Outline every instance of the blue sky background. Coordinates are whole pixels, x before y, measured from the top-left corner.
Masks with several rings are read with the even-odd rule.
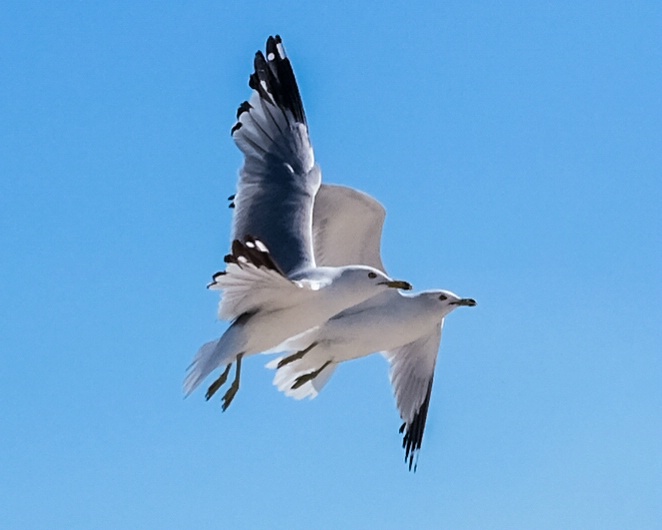
[[[316,528],[583,529],[658,528],[662,517],[662,343],[661,331],[662,8],[659,2],[336,2],[241,2],[67,2],[4,2],[0,18],[0,293],[2,312],[2,419],[0,423],[0,527],[41,529],[190,528]],[[478,308],[455,311],[447,320],[418,473],[407,472],[385,361],[378,355],[342,366],[321,396],[312,402],[294,402],[275,392],[261,356],[247,360],[240,394],[224,415],[217,400],[205,403],[202,390],[184,400],[180,389],[185,370],[199,345],[220,335],[225,325],[214,320],[218,296],[204,288],[228,248],[230,214],[225,199],[233,191],[241,158],[229,135],[237,105],[247,97],[253,55],[271,33],[281,33],[297,74],[323,179],[368,191],[388,207],[383,249],[388,270],[419,288],[446,288],[478,300]]]

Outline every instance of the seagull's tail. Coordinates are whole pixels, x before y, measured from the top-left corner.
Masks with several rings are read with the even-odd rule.
[[[273,382],[276,387],[287,396],[299,400],[306,398],[312,399],[316,397],[332,376],[338,364],[333,362],[325,367],[314,379],[306,382],[297,388],[292,388],[298,378],[319,369],[321,366],[318,362],[307,360],[305,357],[301,359],[287,364],[280,368],[276,368],[283,356],[267,364],[267,368],[275,369],[276,371]]]
[[[188,369],[184,382],[184,393],[186,397],[195,390],[199,385],[211,372],[217,368],[221,368],[233,362],[241,351],[243,343],[243,334],[236,320],[219,339],[205,343],[198,351]]]
[[[286,354],[268,363],[265,367],[276,370],[273,381],[274,385],[287,396],[299,400],[306,398],[312,399],[316,397],[329,380],[335,371],[337,363],[331,362],[322,369],[317,376],[295,388],[297,379],[320,369],[332,358],[325,348],[323,344],[314,344],[314,338],[315,328],[283,343],[288,349]],[[301,358],[288,362],[279,368],[278,365],[289,356],[307,350]]]

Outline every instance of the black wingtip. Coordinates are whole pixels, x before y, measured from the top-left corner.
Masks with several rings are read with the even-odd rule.
[[[223,271],[219,271],[212,275],[212,281],[205,286],[209,289],[214,286],[218,281],[220,277],[226,274],[227,273]]]
[[[276,104],[276,103],[269,93],[273,94],[278,88],[277,81],[267,64],[267,61],[262,51],[257,51],[254,60],[254,72],[249,78],[249,87],[257,91],[260,96],[260,98],[272,104]]]
[[[239,106],[237,110],[236,117],[236,119],[240,119],[239,118],[244,112],[248,112],[249,111],[253,108],[248,101],[243,101]]]
[[[273,259],[267,247],[259,240],[251,236],[246,236],[243,242],[237,239],[234,240],[231,245],[231,253],[226,255],[224,258],[225,263],[231,264],[235,264],[241,267],[244,264],[251,264],[256,267],[274,271],[282,276],[287,277],[280,267]]]
[[[267,58],[270,61],[277,59],[282,60],[286,59],[287,57],[283,46],[281,37],[277,33],[277,35],[268,37],[266,44]]]
[[[286,115],[286,120],[307,125],[304,109],[296,79],[290,62],[285,52],[280,35],[268,37],[264,54],[260,49],[255,53],[253,65],[255,70],[250,74],[248,86],[258,94],[259,98],[270,105],[278,107],[283,111],[289,111]],[[236,115],[237,121],[231,129],[231,137],[243,126],[240,120],[241,115],[252,110],[253,106],[249,102],[245,101],[239,105]]]
[[[433,381],[432,377],[429,382],[425,399],[409,424],[405,422],[400,428],[399,432],[402,433],[406,430],[403,439],[402,446],[405,450],[405,461],[408,465],[409,471],[416,472],[418,455],[421,448],[424,431],[429,407]]]
[[[297,122],[307,124],[300,94],[291,64],[285,52],[281,37],[278,35],[268,37],[266,44],[266,55],[261,51],[256,52],[254,60],[254,71],[249,78],[249,87],[257,92],[261,98],[269,103],[285,108],[291,112]]]

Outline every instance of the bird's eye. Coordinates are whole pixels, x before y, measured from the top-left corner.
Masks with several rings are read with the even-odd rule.
[[[368,275],[369,278],[371,279],[375,279],[377,276],[377,274],[373,272],[369,272]]]
[[[439,300],[443,301],[447,299],[447,296],[443,294],[442,293],[439,297]]]

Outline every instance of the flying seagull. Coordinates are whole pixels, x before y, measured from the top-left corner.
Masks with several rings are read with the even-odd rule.
[[[477,305],[473,299],[460,297],[449,291],[436,290],[410,294],[393,291],[382,293],[335,315],[323,324],[285,342],[278,348],[288,353],[266,365],[277,370],[273,383],[287,395],[297,399],[314,398],[328,381],[339,363],[382,351],[390,365],[390,379],[402,421],[403,447],[410,470],[415,467],[423,436],[431,394],[435,367],[445,317],[457,307]],[[383,271],[380,248],[381,234],[386,211],[375,199],[354,189],[338,186],[322,185],[315,199],[313,222],[315,257],[319,264],[338,266],[346,262],[366,264]]]
[[[315,263],[312,240],[312,218],[313,202],[321,181],[321,173],[315,162],[302,103],[292,68],[280,38],[276,36],[266,40],[266,55],[259,51],[255,54],[254,71],[249,80],[252,97],[238,107],[237,120],[231,131],[232,137],[245,157],[233,203],[232,252],[226,256],[226,271],[215,274],[209,288],[222,291],[219,318],[233,321],[221,338],[203,345],[195,356],[184,382],[184,391],[187,396],[216,368],[225,368],[219,378],[210,386],[206,395],[208,400],[226,382],[231,365],[236,362],[235,379],[223,397],[223,411],[229,406],[239,388],[241,362],[244,357],[269,350],[287,339],[322,323],[341,311],[387,290],[412,289],[407,282],[392,279],[381,270],[362,264],[345,264],[339,267],[318,267]]]

